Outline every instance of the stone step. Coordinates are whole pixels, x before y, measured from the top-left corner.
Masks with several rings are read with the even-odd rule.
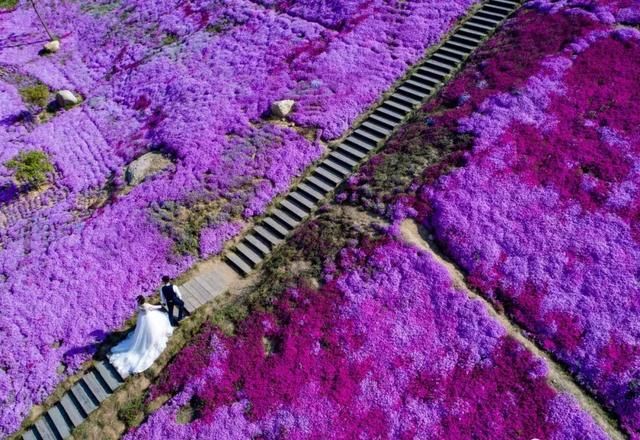
[[[88,415],[96,409],[98,405],[97,399],[93,396],[86,385],[81,380],[71,388],[71,392],[75,398],[86,415]]]
[[[306,183],[302,182],[297,187],[298,190],[303,193],[310,198],[316,201],[320,201],[321,200],[325,197],[323,192],[317,190],[313,187]]]
[[[451,56],[455,56],[460,60],[461,60],[467,57],[471,51],[472,50],[467,50],[463,48],[455,46],[449,43],[443,45],[440,50],[447,54],[451,54]]]
[[[367,120],[375,124],[387,127],[392,130],[400,124],[398,120],[387,117],[387,115],[380,113],[376,110],[376,111],[370,114]]]
[[[314,171],[316,175],[324,179],[329,182],[333,183],[334,187],[338,184],[342,182],[343,177],[338,175],[334,172],[330,171],[327,167],[320,165]]]
[[[400,122],[404,119],[406,113],[398,110],[392,107],[391,108],[385,107],[384,108],[384,104],[376,109],[376,113],[382,114],[385,117]]]
[[[73,426],[71,422],[64,416],[63,410],[59,402],[51,408],[47,412],[53,426],[60,438],[66,438],[70,436]]]
[[[412,79],[408,79],[405,83],[407,88],[408,87],[414,89],[423,93],[423,97],[424,96],[431,94],[433,90],[433,87],[428,84],[424,82],[417,81]]]
[[[460,62],[460,61],[457,57],[453,57],[442,52],[443,51],[438,51],[432,55],[431,60],[450,65],[453,68],[457,66]]]
[[[486,37],[486,33],[481,30],[473,29],[472,27],[466,26],[466,22],[461,28],[459,28],[457,32],[462,35],[469,35],[473,37],[475,37],[479,39],[483,39]]]
[[[500,15],[504,17],[508,16],[512,9],[510,8],[503,8],[499,6],[495,6],[490,4],[485,4],[482,8],[483,11],[486,11],[496,15]]]
[[[414,80],[412,82],[403,86],[398,89],[398,93],[402,93],[411,94],[416,99],[420,98],[420,102],[424,101],[425,98],[431,94],[431,90],[426,87],[422,85],[420,86],[416,86]],[[407,80],[407,84],[410,80]]]
[[[468,47],[472,47],[475,49],[478,45],[480,42],[482,40],[476,37],[466,36],[457,33],[451,37],[450,42],[457,44],[462,44],[470,46]]]
[[[404,88],[401,87],[389,98],[395,101],[410,105],[410,108],[414,108],[417,105],[421,104],[423,95],[417,95],[412,91],[406,92],[402,90]]]
[[[255,225],[254,230],[255,234],[259,236],[262,240],[270,243],[272,249],[276,246],[280,244],[283,240],[275,234],[270,231],[264,227],[260,225]]]
[[[298,206],[297,202],[290,200],[286,198],[281,201],[280,205],[283,210],[291,212],[299,218],[302,219],[306,218],[311,210],[307,208],[301,204],[303,206]]]
[[[198,283],[196,283],[194,278],[180,287],[184,292],[185,296],[188,295],[192,301],[190,302],[198,304],[198,306],[202,306],[210,299],[209,295],[204,287]],[[173,315],[176,319],[179,312],[175,306],[173,311]]]
[[[38,440],[38,438],[35,433],[36,428],[32,426],[22,435],[22,439],[25,440]]]
[[[252,269],[240,256],[236,255],[234,251],[230,251],[226,253],[225,257],[227,261],[231,263],[232,268],[240,273],[240,275],[245,276],[251,273]]]
[[[253,268],[262,262],[262,257],[251,249],[242,243],[238,243],[236,247],[236,253],[244,257],[245,257],[245,261],[249,260],[248,261]]]
[[[362,151],[362,149],[352,146],[342,143],[344,144],[340,144],[336,150],[337,151],[343,154],[347,154],[359,161],[367,156],[367,151]]]
[[[469,20],[464,24],[464,27],[470,28],[478,31],[479,32],[484,32],[485,34],[493,30],[495,26],[489,25],[488,25],[484,22],[476,18],[473,18]]]
[[[435,79],[440,83],[450,74],[449,66],[440,67],[439,63],[435,63],[429,64],[430,61],[428,59],[421,67],[417,69],[417,73]]]
[[[477,45],[472,45],[470,41],[462,39],[464,41],[455,41],[451,40],[446,43],[443,47],[450,48],[466,54],[468,55],[476,49]]]
[[[335,174],[345,177],[351,174],[351,168],[347,168],[341,165],[336,161],[325,159],[322,164],[322,167],[328,169]]]
[[[370,117],[363,122],[361,126],[366,128],[379,134],[385,137],[389,136],[393,130],[394,125],[390,125],[381,122],[376,119]]]
[[[397,109],[403,112],[404,116],[409,113],[413,110],[413,103],[398,97],[397,95],[391,95],[389,99],[385,101],[384,106],[389,106]]]
[[[291,230],[295,229],[295,228],[301,221],[300,219],[296,218],[296,216],[281,209],[276,208],[271,211],[271,214],[275,220],[280,222],[287,228]],[[287,231],[287,237],[289,234]]]
[[[116,370],[106,361],[100,361],[96,363],[96,369],[108,387],[111,392],[115,391],[122,383],[121,379],[118,374]]]
[[[299,222],[294,219],[289,217],[277,208],[271,211],[271,216],[264,219],[264,223],[268,226],[273,229],[283,237],[287,237],[289,235],[289,231],[294,228]]]
[[[255,249],[260,252],[264,256],[268,255],[271,251],[269,245],[265,243],[257,236],[252,234],[249,234],[245,236],[244,240],[250,244]]]
[[[60,403],[64,412],[74,427],[78,426],[84,421],[86,413],[84,414],[80,406],[73,399],[69,393],[65,393],[60,401]]]
[[[36,420],[35,424],[36,432],[37,432],[36,437],[39,433],[39,435],[42,440],[61,440],[63,437],[59,437],[45,416],[41,416]]]
[[[490,0],[486,3],[488,4],[497,7],[499,7],[505,10],[511,11],[517,7],[520,6],[519,3],[513,1],[503,0]]]
[[[183,300],[185,303],[190,305],[186,309],[191,312],[196,309],[202,306],[206,302],[201,298],[201,294],[195,289],[191,283],[187,283],[181,286],[181,290],[183,294]],[[177,317],[175,306],[173,312],[173,317]]]
[[[497,14],[493,12],[489,11],[488,12],[485,8],[481,8],[475,15],[477,17],[484,19],[489,20],[494,22],[494,26],[498,24],[505,18],[505,14]]]
[[[288,196],[287,195],[287,200],[302,206],[306,210],[310,212],[316,209],[316,204],[314,200],[310,197],[306,196],[304,192],[296,189],[296,190],[290,192]]]
[[[82,379],[88,387],[95,398],[100,402],[104,401],[110,394],[100,382],[95,374],[95,370],[90,370]]]
[[[430,72],[427,76],[423,73],[416,72],[411,76],[410,81],[419,84],[423,87],[433,90],[441,84],[441,82],[438,78],[442,77],[444,75],[436,75]]]
[[[318,190],[323,191],[326,193],[331,192],[335,187],[316,177],[312,175],[309,175],[304,181],[318,188]]]
[[[343,154],[339,151],[332,151],[328,157],[328,159],[330,159],[339,162],[339,163],[352,168],[358,165],[359,163],[358,161],[354,160],[348,155]]]
[[[368,152],[375,148],[376,143],[372,141],[365,141],[358,137],[352,135],[345,139],[344,143],[359,148]]]

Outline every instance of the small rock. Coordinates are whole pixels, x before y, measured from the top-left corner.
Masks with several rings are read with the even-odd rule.
[[[51,53],[57,53],[60,48],[60,41],[58,40],[53,40],[46,43],[45,43],[43,47],[46,52]]]
[[[61,90],[56,93],[56,102],[62,107],[64,107],[77,104],[79,101],[77,97],[71,91],[67,90]]]
[[[132,186],[139,184],[148,177],[157,173],[165,169],[173,163],[161,154],[156,152],[150,152],[141,156],[129,164],[125,173],[125,178],[128,184]]]
[[[56,369],[56,371],[58,375],[62,375],[66,370],[66,366],[62,364],[60,364]]]
[[[271,113],[277,117],[282,118],[286,116],[291,112],[294,105],[296,101],[290,100],[279,100],[281,101],[276,101],[272,103],[271,108]]]

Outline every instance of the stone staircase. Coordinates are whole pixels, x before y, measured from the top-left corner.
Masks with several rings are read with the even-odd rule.
[[[226,263],[196,275],[180,287],[188,310],[193,311],[226,290],[233,278],[248,275],[269,256],[271,252],[289,236],[297,226],[313,212],[321,201],[331,193],[379,148],[408,117],[428,99],[454,74],[458,71],[471,53],[510,15],[521,6],[518,0],[486,0],[481,7],[450,34],[438,48],[415,67],[412,74],[398,84],[386,100],[380,104],[338,145],[257,224],[224,257]],[[59,440],[69,437],[73,429],[78,426],[125,381],[107,361],[99,361],[58,402],[31,425],[21,437],[25,440]]]

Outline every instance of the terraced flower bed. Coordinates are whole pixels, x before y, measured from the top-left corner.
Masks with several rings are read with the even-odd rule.
[[[630,438],[640,438],[640,290],[638,281],[640,206],[638,202],[640,146],[639,115],[640,89],[640,11],[636,2],[533,2],[479,53],[472,64],[417,119],[392,141],[390,150],[374,159],[340,198],[360,202],[399,220],[409,215],[421,220],[450,258],[466,272],[470,282],[505,311],[535,339],[538,344],[557,358],[618,417]],[[402,155],[415,155],[422,173],[417,179],[406,165],[412,159]],[[387,178],[397,172],[396,182]]]
[[[356,234],[340,231],[349,244],[335,255],[310,255],[307,244],[328,236],[314,233],[324,225],[308,224],[295,241],[307,259],[327,262],[320,274],[324,284],[316,290],[307,275],[298,279],[297,287],[274,292],[276,299],[250,304],[253,311],[237,323],[233,336],[207,325],[193,343],[182,351],[151,391],[150,400],[166,394],[173,397],[139,427],[129,432],[128,439],[167,438],[404,438],[447,439],[480,438],[502,439],[525,438],[607,438],[568,395],[558,393],[547,383],[547,366],[508,335],[502,326],[487,315],[484,306],[454,286],[449,273],[427,253],[387,237],[370,240],[372,231],[360,228]],[[276,272],[291,266],[273,266]]]
[[[324,151],[321,142],[336,137],[466,12],[474,0],[403,2],[363,1],[339,2],[311,2],[189,1],[178,4],[162,1],[125,0],[98,2],[39,2],[40,14],[62,46],[57,53],[44,53],[40,50],[47,37],[28,2],[4,2],[0,10],[0,115],[0,163],[6,164],[23,152],[44,152],[38,186],[14,180],[14,169],[0,165],[0,254],[3,320],[0,324],[3,347],[0,351],[0,435],[15,431],[33,404],[42,401],[55,385],[91,355],[96,344],[132,314],[132,298],[141,293],[149,294],[163,273],[178,275],[201,257],[215,254],[297,176]],[[148,151],[157,152],[163,170],[136,185],[129,185],[123,169]],[[288,121],[277,121],[268,114],[271,102],[291,98],[297,103]],[[60,89],[69,89],[79,102],[75,105],[54,104],[54,93]]]

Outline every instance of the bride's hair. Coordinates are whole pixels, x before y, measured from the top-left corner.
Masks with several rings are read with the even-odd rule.
[[[137,296],[136,300],[138,305],[140,305],[144,304],[145,300],[145,299],[142,295],[138,295],[140,296]]]

